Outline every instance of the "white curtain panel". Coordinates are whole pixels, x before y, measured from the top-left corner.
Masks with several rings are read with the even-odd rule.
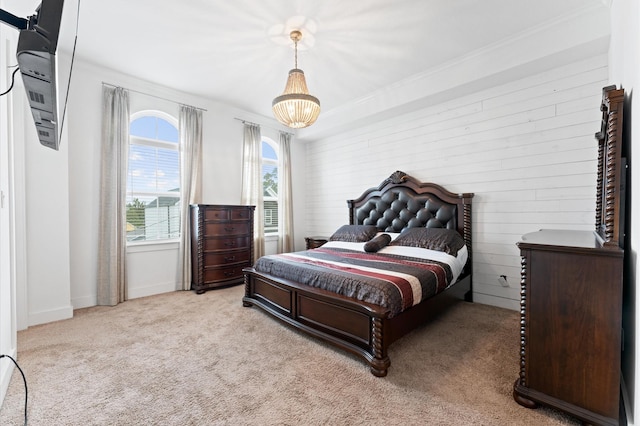
[[[178,270],[181,275],[178,279],[179,285],[179,290],[190,290],[191,282],[191,239],[190,204],[196,204],[201,203],[202,193],[201,173],[202,165],[202,111],[193,107],[181,105],[179,115],[180,155],[181,201],[181,233],[179,251],[180,264]]]
[[[125,204],[128,164],[129,130],[130,119],[128,91],[122,88],[103,87],[101,158],[100,204],[98,234],[98,245],[97,304],[113,306],[127,299],[126,266],[126,202]]]
[[[242,183],[241,205],[255,205],[254,222],[254,261],[263,255],[265,250],[264,227],[263,183],[262,180],[262,144],[260,128],[257,124],[244,123]]]
[[[290,150],[291,138],[291,134],[284,132],[279,132],[279,139],[278,172],[278,222],[279,226],[278,251],[280,254],[294,251],[293,225],[292,192],[291,165]]]

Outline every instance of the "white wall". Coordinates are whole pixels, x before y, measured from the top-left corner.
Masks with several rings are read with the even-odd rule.
[[[101,91],[103,82],[124,87],[130,90],[131,112],[146,109],[157,109],[177,117],[178,109],[176,101],[204,109],[203,118],[203,204],[239,204],[241,189],[242,123],[238,118],[256,122],[262,125],[262,133],[277,141],[277,129],[281,128],[274,120],[257,117],[226,105],[152,84],[117,72],[80,61],[74,66],[69,103],[69,183],[71,272],[71,301],[74,308],[96,305],[97,239],[99,196],[101,109]],[[127,257],[129,297],[133,298],[171,291],[177,288],[178,244],[145,244],[129,247]]]
[[[68,144],[63,136],[59,151],[43,147],[37,139],[34,123],[31,120],[30,111],[25,111],[25,161],[26,231],[26,250],[28,317],[27,321],[29,326],[72,317],[72,307],[70,301],[69,212],[69,183]]]
[[[640,103],[634,87],[640,87],[640,59],[638,53],[640,49],[640,6],[636,0],[613,0],[611,11],[611,45],[609,53],[610,59],[610,82],[625,89],[625,127],[626,137],[630,137],[631,157],[631,217],[637,220],[626,230],[630,235],[630,247],[624,247],[629,258],[629,269],[625,271],[626,277],[623,324],[625,345],[622,360],[623,394],[630,424],[637,424],[637,410],[640,405],[640,393],[635,389],[640,380],[640,370],[637,366],[637,356],[640,352],[640,340],[637,336],[637,308],[640,296],[635,287],[640,280],[637,264],[638,250],[640,246],[640,226],[637,221],[640,209],[640,172],[635,169],[640,162],[640,154],[638,142],[640,138]]]
[[[360,127],[339,135],[307,143],[306,183],[306,235],[329,235],[348,220],[346,200],[356,198],[367,188],[376,186],[396,170],[401,170],[423,181],[435,182],[454,192],[473,192],[473,240],[474,298],[478,302],[519,310],[520,294],[520,256],[516,244],[523,234],[543,228],[594,229],[597,145],[593,134],[599,130],[601,90],[607,83],[607,56],[601,55],[422,109],[372,125]],[[509,289],[498,285],[499,275],[508,276]]]
[[[12,202],[13,216],[12,226],[14,250],[13,270],[18,330],[32,325],[70,317],[73,313],[69,301],[69,268],[68,153],[65,144],[66,133],[62,135],[62,146],[59,152],[44,147],[39,143],[20,76],[17,73],[14,87],[9,101],[11,162],[12,179],[10,197]],[[38,2],[25,2],[7,1],[2,5],[19,17],[33,14]],[[8,65],[16,65],[14,43],[6,49]],[[17,40],[17,31],[3,25],[5,33],[10,32],[10,38]],[[63,80],[58,85],[63,94],[67,83]],[[62,74],[66,71],[65,64],[60,64]]]
[[[16,331],[27,326],[71,317],[72,309],[69,299],[69,231],[68,198],[68,159],[66,148],[58,152],[42,147],[38,141],[20,74],[16,74],[13,90],[0,101],[0,144],[2,151],[2,189],[4,196],[1,218],[3,230],[10,229],[2,234],[0,298],[0,352],[16,356],[17,346]],[[18,31],[2,24],[0,28],[0,90],[5,91],[10,85],[10,75],[16,62],[15,56]],[[0,1],[0,7],[18,16],[27,16],[34,13],[38,2]],[[12,369],[4,361],[0,365],[0,402],[4,395]],[[63,82],[59,87],[63,90],[67,87]]]

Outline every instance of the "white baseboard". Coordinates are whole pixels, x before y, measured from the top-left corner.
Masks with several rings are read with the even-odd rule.
[[[86,296],[72,299],[71,301],[74,310],[83,308],[92,307],[97,305],[97,295],[93,294],[95,295]]]
[[[156,284],[149,286],[144,287],[128,288],[128,298],[132,299],[150,296],[164,293],[173,292],[178,288],[178,284],[175,281],[170,283],[166,283]]]
[[[132,299],[150,296],[175,291],[178,287],[178,283],[163,283],[161,284],[155,284],[150,286],[131,288],[128,291],[128,298]],[[92,295],[75,298],[72,301],[73,309],[79,309],[97,306],[97,295]]]
[[[32,326],[71,318],[73,317],[73,308],[72,304],[67,306],[52,310],[47,311],[35,312],[36,313],[30,312],[28,315],[28,326]]]
[[[511,310],[520,311],[520,302],[510,299],[483,294],[473,292],[473,302],[478,303],[494,306]]]

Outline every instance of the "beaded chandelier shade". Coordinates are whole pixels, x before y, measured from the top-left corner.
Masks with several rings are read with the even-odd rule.
[[[312,125],[317,119],[320,112],[320,103],[317,98],[309,94],[305,78],[304,73],[297,65],[297,45],[302,36],[300,31],[295,30],[290,33],[290,38],[294,41],[295,57],[295,68],[289,71],[288,79],[283,94],[273,99],[272,108],[274,115],[278,121],[287,126],[293,128],[302,128]]]

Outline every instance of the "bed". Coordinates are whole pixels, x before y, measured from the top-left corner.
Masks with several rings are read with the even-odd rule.
[[[472,272],[471,193],[455,194],[436,184],[421,182],[401,171],[396,171],[378,186],[367,190],[358,199],[348,200],[349,223],[336,230],[328,243],[318,248],[301,252],[264,256],[256,261],[253,267],[244,269],[245,293],[242,306],[256,306],[278,319],[317,338],[362,357],[369,364],[372,375],[386,377],[390,363],[388,348],[393,342],[461,300],[472,301]],[[442,252],[433,260],[424,260],[425,252]]]

